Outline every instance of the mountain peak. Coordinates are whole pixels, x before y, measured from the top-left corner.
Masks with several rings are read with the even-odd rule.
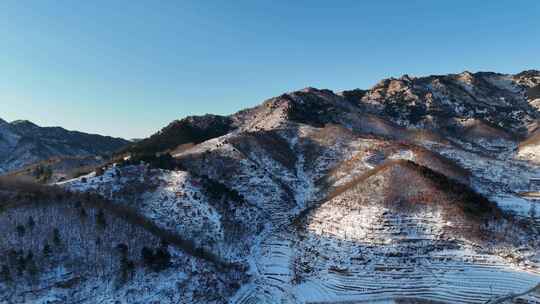
[[[518,76],[540,76],[540,70],[532,69],[528,69],[530,70],[525,70],[515,75]]]
[[[20,126],[30,128],[37,128],[41,127],[32,122],[28,120],[14,120],[16,121],[12,121],[10,124],[14,126]]]

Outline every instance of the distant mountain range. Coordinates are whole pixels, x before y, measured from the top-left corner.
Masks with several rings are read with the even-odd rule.
[[[129,144],[129,141],[119,138],[90,134],[74,131],[69,131],[60,127],[41,127],[31,122],[23,120],[16,121],[9,123],[0,119],[0,173],[4,173],[22,168],[25,166],[54,157],[80,157],[97,156],[111,153]]]
[[[126,145],[123,141],[109,163],[99,165],[94,172],[61,182],[52,189],[15,185],[0,179],[0,201],[11,202],[0,208],[0,228],[5,234],[0,240],[0,269],[0,302],[105,303],[426,303],[540,303],[540,291],[533,290],[540,282],[540,157],[540,72],[532,70],[513,75],[487,72],[384,79],[372,88],[335,92],[324,89],[308,88],[273,97],[256,106],[228,116],[210,115],[188,117],[172,122],[151,137]],[[3,134],[5,146],[19,141],[14,130],[18,123],[11,123]],[[29,129],[28,137],[42,129]]]

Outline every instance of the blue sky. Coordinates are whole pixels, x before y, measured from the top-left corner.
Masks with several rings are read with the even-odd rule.
[[[0,117],[6,120],[27,119],[42,125],[60,125],[70,129],[130,138],[148,136],[171,121],[188,115],[209,113],[228,114],[288,91],[310,86],[336,90],[370,87],[383,78],[404,74],[421,75],[486,70],[513,73],[526,69],[540,69],[540,1],[427,1],[117,1],[36,1],[2,0],[0,4]]]

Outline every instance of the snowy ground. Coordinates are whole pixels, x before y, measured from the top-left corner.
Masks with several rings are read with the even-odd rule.
[[[459,239],[442,241],[442,232],[447,224],[436,211],[427,211],[410,218],[395,218],[389,222],[380,219],[384,209],[366,209],[359,213],[340,214],[340,210],[320,209],[304,234],[299,234],[288,226],[296,215],[322,197],[320,178],[325,178],[325,187],[340,186],[365,173],[386,160],[403,159],[422,162],[412,149],[376,150],[381,141],[370,139],[341,139],[329,142],[315,142],[314,137],[318,129],[300,126],[292,131],[279,133],[296,157],[294,167],[288,167],[255,143],[248,148],[234,144],[235,133],[211,140],[174,156],[187,161],[193,170],[216,179],[242,194],[250,207],[248,212],[235,214],[233,218],[247,218],[257,223],[256,234],[243,240],[246,247],[239,252],[228,251],[222,255],[231,260],[244,261],[252,280],[242,286],[229,303],[313,303],[353,301],[389,303],[400,298],[420,298],[443,302],[482,303],[497,296],[525,290],[540,281],[537,265],[540,257],[528,252],[520,252],[520,256],[527,257],[526,262],[511,262],[501,252],[486,252],[477,246]],[[196,178],[186,171],[155,171],[144,166],[125,167],[120,174],[112,167],[99,177],[92,174],[62,184],[76,191],[96,191],[114,200],[129,197],[137,198],[129,201],[146,216],[165,228],[215,244],[214,248],[225,248],[226,238],[223,213],[209,203]],[[518,197],[518,191],[528,190],[529,179],[539,174],[540,170],[523,162],[490,157],[448,146],[426,145],[430,150],[439,152],[472,172],[472,186],[488,196],[502,208],[525,218],[530,216],[534,202]],[[226,165],[235,178],[227,178],[215,169]],[[306,142],[322,147],[315,158],[309,153],[313,147]],[[137,182],[147,185],[138,195]],[[210,155],[201,160],[200,154]],[[278,119],[270,125],[280,124]]]

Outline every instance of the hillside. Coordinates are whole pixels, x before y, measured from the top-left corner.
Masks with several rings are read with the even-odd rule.
[[[59,127],[40,127],[28,121],[16,121],[8,123],[0,119],[0,173],[4,173],[23,168],[25,166],[55,157],[82,157],[106,155],[116,151],[129,143],[128,141],[118,138],[90,134],[74,131],[69,131]]]
[[[71,288],[74,295],[63,295],[67,303],[92,303],[74,291],[84,287],[84,295],[121,303],[162,302],[202,303],[351,303],[363,302],[406,303],[482,303],[499,298],[533,302],[540,300],[536,294],[528,291],[540,282],[540,218],[537,201],[520,197],[518,193],[539,190],[533,180],[540,177],[540,165],[521,156],[521,148],[533,144],[540,117],[536,93],[540,80],[539,71],[527,71],[514,75],[483,72],[385,79],[369,90],[359,89],[341,92],[312,88],[286,93],[229,116],[207,115],[176,120],[160,131],[117,152],[113,162],[101,164],[96,171],[55,184],[74,197],[61,200],[62,211],[57,204],[30,204],[34,210],[0,218],[16,226],[34,212],[49,214],[61,211],[77,230],[83,227],[75,216],[79,198],[90,197],[105,203],[88,205],[88,209],[102,210],[108,221],[118,221],[119,236],[106,236],[116,242],[125,237],[129,252],[124,256],[135,264],[134,273],[114,288],[98,283],[103,279],[75,268],[73,275],[92,278]],[[145,271],[139,252],[142,242],[157,248],[165,235],[173,259],[169,270]],[[26,247],[44,242],[43,236],[17,239],[16,228],[10,244]],[[27,286],[31,280],[24,273],[17,278],[19,286]],[[81,234],[97,238],[96,223]],[[117,267],[110,248],[102,254],[111,257],[110,269]],[[25,289],[17,289],[11,297],[22,297]],[[35,299],[45,300],[48,293],[37,293]],[[44,278],[56,272],[43,268]],[[12,245],[2,244],[0,252]],[[79,239],[75,246],[86,247]],[[144,290],[138,300],[136,290]],[[138,232],[124,235],[125,230]]]
[[[72,194],[60,189],[2,180],[0,184],[0,220],[3,236],[0,240],[0,257],[2,261],[0,275],[0,301],[4,303],[70,303],[87,300],[109,302],[132,300],[151,302],[166,297],[172,301],[186,300],[208,302],[227,298],[242,279],[236,266],[222,263],[180,236],[165,231],[131,209],[114,205],[97,196]],[[214,292],[210,295],[199,287],[212,285]],[[171,289],[181,288],[183,293],[171,294]]]
[[[525,140],[520,143],[518,147],[518,157],[522,159],[530,161],[536,164],[540,164],[540,129],[538,129]]]
[[[75,178],[93,171],[106,162],[101,156],[56,156],[34,163],[25,166],[21,168],[4,174],[4,177],[27,181],[31,181],[43,184],[60,182],[61,181]]]
[[[382,297],[410,298],[427,297],[431,300],[447,303],[477,303],[490,296],[491,288],[501,291],[515,288],[525,289],[539,280],[533,275],[507,268],[502,265],[520,263],[509,249],[528,247],[530,239],[522,237],[534,232],[511,217],[505,216],[495,205],[476,194],[468,187],[448,179],[442,175],[408,161],[401,160],[388,162],[373,169],[366,174],[331,194],[315,207],[299,217],[295,229],[288,231],[294,248],[289,254],[292,267],[290,275],[295,296],[303,302],[315,301],[316,297],[325,297],[327,301],[368,300],[371,296]],[[537,263],[540,257],[535,250],[521,251]],[[494,276],[504,278],[505,282],[494,280]]]
[[[183,145],[194,145],[215,137],[224,135],[233,129],[232,123],[230,118],[216,115],[207,115],[199,117],[194,116],[172,122],[157,133],[148,138],[138,141],[126,149],[129,151],[141,154],[154,154],[160,152],[171,151]]]

